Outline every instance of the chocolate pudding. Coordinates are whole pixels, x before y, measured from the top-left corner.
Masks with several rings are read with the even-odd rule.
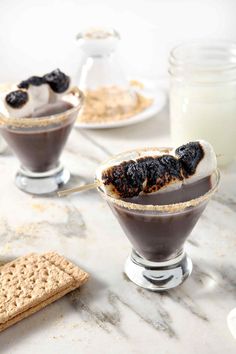
[[[19,130],[17,127],[11,128],[10,126],[6,129],[2,129],[2,134],[5,139],[14,152],[18,157],[25,169],[27,169],[32,172],[45,172],[57,167],[59,163],[59,158],[71,130],[76,117],[76,113],[64,120],[50,125],[50,116],[61,113],[62,113],[74,107],[66,102],[47,105],[35,111],[34,117],[44,117],[48,115],[49,125],[45,127],[19,127]]]
[[[154,211],[142,210],[135,210],[120,206],[114,203],[109,203],[120,224],[136,251],[147,260],[156,262],[165,261],[174,257],[180,252],[187,237],[190,233],[198,220],[205,207],[207,202],[202,202],[198,206],[186,208],[182,211],[166,213]],[[206,177],[194,183],[188,184],[184,184],[178,189],[170,191],[164,191],[147,194],[143,194],[130,198],[122,198],[123,201],[143,205],[165,205],[185,202],[199,197],[208,192],[211,188],[211,177]]]

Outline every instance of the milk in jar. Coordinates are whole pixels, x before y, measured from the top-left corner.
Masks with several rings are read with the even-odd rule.
[[[203,139],[209,141],[213,146],[218,157],[218,163],[222,166],[231,162],[236,157],[236,45],[228,42],[213,42],[213,44],[199,43],[196,42],[191,44],[186,44],[173,49],[170,55],[170,68],[169,70],[171,78],[170,89],[170,107],[171,129],[172,143],[176,146],[180,145],[185,141],[192,141],[198,139]]]

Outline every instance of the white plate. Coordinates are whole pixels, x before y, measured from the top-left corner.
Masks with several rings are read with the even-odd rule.
[[[164,106],[166,102],[166,95],[163,89],[157,88],[145,88],[144,90],[140,91],[144,96],[152,98],[154,100],[151,106],[150,106],[141,112],[131,117],[127,118],[123,120],[111,122],[95,123],[81,123],[77,121],[75,124],[75,128],[90,129],[105,129],[122,127],[138,123],[146,120],[151,118],[161,111]]]

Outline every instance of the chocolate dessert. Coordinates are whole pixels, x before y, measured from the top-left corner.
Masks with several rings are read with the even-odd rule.
[[[216,169],[216,158],[213,150],[209,143],[202,141],[198,141],[189,143],[178,148],[170,154],[149,155],[123,161],[118,164],[109,165],[100,171],[98,177],[102,182],[101,188],[108,197],[108,203],[137,253],[146,260],[153,262],[163,262],[175,257],[183,251],[183,244],[198,220],[206,205],[206,200],[193,206],[190,201],[195,200],[210,191],[212,187],[211,175]],[[174,206],[179,203],[189,203],[190,205],[176,210]],[[165,210],[159,210],[158,207],[164,206]]]
[[[78,88],[70,88],[71,78],[57,69],[43,76],[32,76],[16,85],[16,89],[7,93],[3,99],[2,115],[0,117],[0,123],[1,133],[13,151],[20,161],[21,167],[16,176],[16,183],[19,188],[27,192],[34,194],[43,194],[55,191],[62,185],[68,182],[70,173],[60,165],[59,159],[68,137],[81,107],[82,98],[81,93]]]
[[[141,211],[123,208],[114,204],[110,205],[120,224],[135,249],[141,256],[150,261],[165,261],[177,255],[182,250],[184,242],[192,230],[198,220],[206,205],[205,203],[197,208],[190,208],[180,213],[168,214],[164,215],[161,213],[145,213],[145,211]],[[179,189],[173,191],[150,194],[144,194],[131,198],[123,199],[124,201],[143,205],[164,205],[185,202],[198,197],[208,192],[211,188],[211,180],[209,176],[200,181],[190,184],[184,185]]]
[[[23,81],[18,85],[18,89],[7,94],[5,100],[5,106],[9,113],[10,117],[22,119],[20,118],[36,118],[48,117],[48,124],[42,126],[38,125],[34,126],[19,123],[17,126],[11,126],[10,121],[7,129],[2,129],[3,136],[20,160],[24,168],[32,172],[44,172],[56,168],[59,163],[59,158],[77,115],[72,113],[68,118],[55,123],[50,124],[50,117],[60,114],[72,109],[73,105],[69,102],[64,101],[60,99],[54,99],[59,94],[66,93],[69,87],[70,81],[69,77],[58,69],[41,77],[37,76],[33,76]]]
[[[23,128],[19,129],[11,128],[2,131],[2,135],[21,162],[22,166],[30,171],[39,173],[48,171],[57,167],[59,163],[59,158],[72,128],[76,116],[75,113],[73,118],[61,124],[47,128]]]

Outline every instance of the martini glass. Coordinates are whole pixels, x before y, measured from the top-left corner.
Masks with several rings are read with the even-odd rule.
[[[61,165],[60,161],[60,157],[71,130],[81,108],[83,100],[83,94],[79,89],[74,88],[62,98],[68,105],[69,109],[62,113],[42,117],[16,118],[10,117],[0,114],[0,129],[2,135],[20,162],[20,167],[15,178],[15,182],[18,188],[27,193],[39,195],[54,192],[67,183],[70,177],[70,172]]]
[[[115,198],[107,194],[101,185],[98,189],[108,203],[122,228],[132,245],[133,249],[125,264],[125,272],[129,279],[138,285],[149,290],[158,291],[166,290],[177,286],[184,282],[191,273],[192,269],[192,263],[190,258],[187,254],[184,246],[187,238],[190,234],[205,208],[208,202],[216,190],[220,179],[219,171],[216,169],[210,177],[209,190],[200,196],[184,202],[165,205],[150,205],[137,204],[120,199]],[[140,157],[166,153],[171,150],[167,148],[161,149],[149,148],[130,151],[116,156],[107,161],[101,166],[101,171],[110,165],[115,165],[119,163]]]

